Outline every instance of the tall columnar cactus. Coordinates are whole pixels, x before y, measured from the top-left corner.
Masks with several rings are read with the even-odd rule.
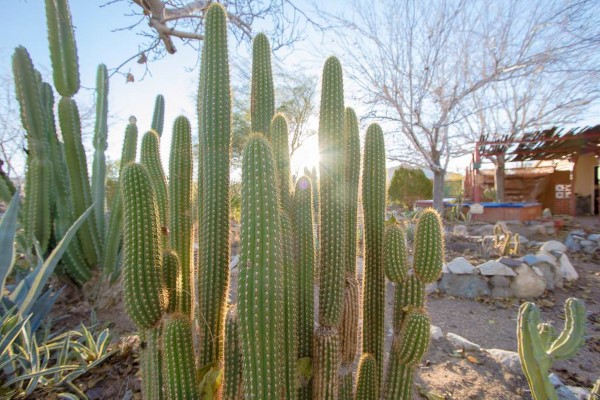
[[[169,238],[170,246],[179,256],[181,269],[178,273],[181,289],[177,307],[180,312],[190,315],[191,311],[191,293],[193,250],[192,246],[193,240],[192,197],[192,148],[190,123],[187,118],[180,116],[174,122],[169,165],[169,205],[170,209]]]
[[[293,207],[295,214],[297,268],[298,274],[297,284],[298,304],[298,359],[312,357],[314,320],[314,284],[315,252],[313,232],[313,216],[311,183],[306,176],[302,176],[296,183]],[[305,400],[312,399],[311,386],[306,384],[300,387],[299,398]]]
[[[17,47],[13,56],[13,69],[16,93],[20,106],[21,120],[23,126],[27,132],[28,144],[27,175],[25,185],[26,196],[25,217],[25,228],[29,239],[37,238],[42,249],[46,250],[51,233],[51,216],[50,189],[52,185],[52,166],[49,162],[47,153],[46,124],[41,94],[41,81],[38,77],[28,53],[24,47]]]
[[[201,250],[199,260],[199,312],[203,317],[200,323],[200,348],[201,366],[222,359],[223,353],[221,344],[222,340],[229,278],[229,177],[231,130],[231,106],[227,41],[226,10],[219,4],[213,2],[206,13],[205,20],[205,39],[203,49],[199,94],[200,152],[202,156],[200,164],[201,189],[199,207],[201,224],[199,242]]]
[[[567,359],[575,355],[584,344],[585,325],[586,321],[584,303],[576,298],[568,298],[565,304],[565,324],[561,333],[550,340],[543,340],[539,330],[543,331],[544,326],[540,324],[540,310],[535,304],[528,302],[522,304],[519,310],[517,331],[518,351],[522,369],[525,374],[534,399],[555,400],[559,398],[549,378],[549,370],[554,361]]]
[[[340,362],[339,358],[340,352],[339,341],[337,329],[325,326],[321,326],[316,331],[314,335],[313,352],[313,398],[321,400],[331,400],[338,399],[339,391],[339,385],[337,373],[339,368]]]
[[[349,371],[349,372],[341,375],[340,378],[338,398],[341,400],[354,400],[354,394],[353,390],[354,384],[352,370]]]
[[[163,263],[162,244],[158,213],[153,186],[145,168],[138,164],[131,164],[123,171],[121,186],[124,222],[124,263],[125,281],[124,288],[126,309],[131,320],[141,329],[153,328],[160,319],[165,306],[165,301],[162,284]]]
[[[64,97],[71,97],[77,93],[80,88],[77,52],[71,18],[67,0],[45,0],[48,32],[48,36],[52,66],[54,84],[59,94]]]
[[[242,181],[241,241],[238,308],[244,365],[243,372],[244,391],[247,398],[258,399],[272,399],[281,398],[283,392],[284,376],[283,336],[284,329],[283,318],[283,281],[281,227],[279,207],[275,179],[275,167],[269,146],[265,140],[259,137],[254,137],[249,140],[244,151]]]
[[[399,354],[401,337],[396,335],[393,340],[385,385],[383,393],[383,398],[386,400],[413,400],[413,383],[415,368],[414,366],[405,364],[399,361]]]
[[[167,184],[160,156],[160,139],[158,134],[154,131],[149,131],[142,137],[141,152],[141,163],[146,169],[155,191],[161,227],[169,228],[169,202]]]
[[[386,178],[385,155],[383,133],[379,125],[371,124],[366,132],[363,167],[363,208],[365,232],[365,265],[363,295],[363,353],[369,353],[373,355],[377,363],[378,379],[378,387],[381,387],[381,381],[383,373],[384,319],[385,293],[385,283],[383,261],[384,225],[385,212]]]
[[[74,100],[68,97],[62,97],[59,103],[58,110],[61,131],[63,136],[67,168],[69,174],[70,190],[73,201],[73,215],[79,215],[92,205],[92,199],[85,152],[81,140],[81,127],[78,109]],[[97,266],[102,251],[94,214],[92,214],[77,232],[85,256],[90,266]]]
[[[345,110],[344,129],[344,133],[346,145],[346,174],[345,178],[346,182],[346,202],[347,234],[346,238],[347,242],[345,250],[347,251],[346,270],[350,276],[355,277],[356,271],[357,228],[358,195],[359,187],[360,163],[360,145],[358,121],[356,114],[352,108],[348,107]]]
[[[159,94],[156,97],[151,127],[151,129],[157,133],[160,138],[162,135],[164,124],[165,104],[165,100],[163,96]]]
[[[140,357],[141,387],[144,400],[162,400],[166,398],[163,392],[163,380],[161,340],[161,326],[140,331],[140,338],[141,342]]]
[[[360,289],[358,281],[353,276],[346,279],[344,294],[344,301],[342,319],[339,330],[341,343],[341,360],[343,364],[353,364],[358,350],[358,323],[359,315],[360,293]],[[352,371],[348,367],[345,371]]]
[[[199,399],[198,389],[198,385],[196,381],[196,369],[194,359],[194,351],[193,347],[191,326],[188,317],[180,314],[170,314],[164,320],[162,349],[163,353],[163,374],[167,391],[167,399],[179,400]]]
[[[252,132],[259,132],[269,136],[270,126],[274,113],[274,87],[271,66],[271,51],[268,39],[265,34],[259,33],[253,40],[252,74],[251,97],[251,126]]]
[[[108,75],[106,66],[102,64],[98,66],[96,84],[96,117],[94,139],[93,143],[95,149],[92,170],[92,180],[91,187],[94,204],[95,216],[100,238],[103,240],[105,233],[105,199],[106,169],[105,152],[107,148],[107,141],[108,127],[107,123],[108,113]]]
[[[224,370],[223,393],[223,400],[240,400],[244,398],[243,393],[243,389],[242,372],[243,362],[241,350],[239,321],[237,309],[237,306],[233,305],[228,310],[225,326],[225,347],[227,350],[224,357]]]
[[[103,265],[104,269],[108,271],[116,271],[118,257],[121,245],[123,216],[122,197],[120,187],[116,187],[110,212],[108,228],[106,232]],[[123,169],[136,159],[137,143],[138,132],[135,117],[131,116],[129,119],[129,123],[126,129],[123,143],[121,157],[119,173],[119,181],[121,180]]]
[[[343,300],[344,275],[346,262],[345,251],[345,194],[344,190],[345,148],[343,123],[344,115],[343,82],[341,65],[337,58],[331,57],[326,60],[323,71],[319,128],[318,134],[320,157],[320,214],[321,244],[320,261],[319,323],[324,326],[337,327],[341,319]]]
[[[441,275],[444,255],[444,245],[441,218],[438,212],[431,208],[424,210],[419,219],[415,233],[414,254],[414,264],[413,268],[415,273],[423,283],[429,283],[437,281]]]
[[[366,353],[361,356],[358,368],[357,379],[356,400],[375,400],[379,399],[379,393],[380,389],[378,384],[379,380],[377,376],[378,371],[377,367],[377,363],[373,355]]]
[[[284,210],[288,210],[292,207],[291,198],[291,187],[290,164],[288,136],[288,125],[285,118],[282,114],[278,114],[272,119],[270,130],[270,139],[273,150],[279,183],[278,184],[281,205]]]

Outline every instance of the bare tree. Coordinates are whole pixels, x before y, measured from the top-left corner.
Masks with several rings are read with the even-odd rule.
[[[338,17],[354,34],[339,35],[351,63],[350,68],[352,77],[362,90],[365,99],[371,107],[372,116],[388,122],[388,135],[394,140],[403,139],[410,147],[410,154],[390,153],[388,158],[397,159],[409,164],[421,163],[431,169],[434,175],[434,208],[442,209],[444,176],[450,159],[465,152],[468,135],[460,130],[460,123],[465,116],[466,104],[471,96],[491,84],[531,74],[542,66],[558,74],[563,70],[565,60],[571,60],[597,45],[598,37],[593,17],[599,5],[584,0],[575,2],[514,0],[510,2],[431,0],[427,1],[407,0],[389,0],[377,3],[355,0],[351,17]],[[577,69],[593,68],[589,62],[583,62]],[[478,110],[468,110],[466,115],[474,114]]]
[[[592,71],[572,71],[555,76],[553,72],[547,73],[543,67],[534,73],[495,83],[472,95],[466,103],[466,116],[463,124],[473,135],[473,143],[483,137],[492,140],[508,141],[520,138],[527,131],[544,129],[550,127],[576,123],[590,106],[600,98],[600,86],[597,82],[599,73]],[[490,157],[495,167],[495,191],[497,201],[505,201],[505,170],[507,145],[498,146],[498,153]],[[470,110],[478,110],[474,114]]]
[[[180,39],[183,44],[197,48],[204,39],[203,27],[205,11],[212,2],[220,2],[226,7],[231,31],[238,41],[250,40],[253,36],[253,27],[258,22],[269,30],[265,33],[269,36],[273,50],[290,45],[304,38],[307,25],[319,30],[327,30],[327,25],[317,20],[291,0],[232,0],[228,1],[196,0],[108,0],[104,5],[119,3],[128,3],[132,5],[132,15],[137,21],[119,30],[138,30],[138,34],[144,38],[136,53],[114,69],[113,73],[117,72],[128,63],[134,60],[141,64],[161,58],[166,54],[176,53],[174,38]],[[143,27],[146,22],[149,28]]]
[[[25,146],[25,136],[23,128],[21,126],[19,107],[14,94],[14,86],[12,77],[7,73],[0,76],[0,166],[7,175],[15,177],[24,175]]]

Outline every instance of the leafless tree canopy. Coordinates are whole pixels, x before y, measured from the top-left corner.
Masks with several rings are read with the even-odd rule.
[[[117,71],[129,62],[136,59],[139,64],[161,58],[167,53],[176,53],[175,37],[180,39],[183,44],[197,47],[204,38],[203,27],[204,15],[212,0],[110,0],[105,5],[116,3],[130,3],[132,7],[132,17],[136,21],[129,26],[120,28],[132,30],[142,28],[139,34],[145,38],[137,52],[114,70]],[[250,40],[257,24],[270,36],[272,46],[274,50],[290,45],[303,38],[307,24],[317,29],[326,29],[326,26],[313,19],[308,12],[289,0],[226,0],[221,2],[227,10],[231,31],[238,41]]]
[[[437,181],[441,180],[450,159],[464,153],[469,134],[464,131],[464,120],[478,114],[480,105],[473,102],[474,96],[484,96],[486,104],[493,100],[486,96],[494,90],[511,92],[511,85],[521,88],[536,82],[525,83],[516,79],[537,75],[552,80],[555,90],[561,91],[560,82],[569,74],[597,73],[597,50],[600,38],[595,16],[600,12],[597,2],[584,0],[571,2],[532,0],[495,1],[413,0],[391,0],[376,2],[355,0],[350,16],[338,17],[352,33],[341,37],[351,61],[350,67],[354,79],[364,92],[364,99],[372,108],[372,116],[389,121],[388,130],[398,147],[391,147],[390,157],[407,163],[426,165],[433,170]]]

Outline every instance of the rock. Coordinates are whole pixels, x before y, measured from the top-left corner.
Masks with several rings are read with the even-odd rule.
[[[596,242],[591,240],[585,239],[580,241],[580,245],[584,247],[593,246],[595,246],[597,244]]]
[[[546,287],[546,284],[543,278],[539,276],[526,264],[523,264],[515,269],[517,275],[510,286],[513,291],[515,296],[521,298],[526,298],[537,297],[543,294]]]
[[[549,208],[545,208],[543,211],[542,217],[543,216],[545,218],[550,218],[552,217],[552,213],[550,209]]]
[[[567,386],[560,386],[556,388],[556,392],[559,400],[579,400],[579,397],[574,394]]]
[[[542,251],[550,253],[552,251],[566,252],[567,248],[563,243],[555,240],[551,240],[544,243],[541,248]]]
[[[493,232],[494,226],[490,224],[485,224],[487,225],[476,226],[472,228],[472,231],[474,235],[479,236],[488,236],[493,234]]]
[[[585,237],[587,235],[585,231],[581,229],[577,229],[579,230],[574,230],[569,232],[569,235],[576,235],[581,237]]]
[[[485,349],[485,353],[486,351],[492,359],[506,367],[507,369],[516,374],[521,374],[521,366],[519,356],[517,352],[510,351],[499,349]]]
[[[513,269],[501,262],[493,260],[490,260],[483,264],[478,267],[480,273],[485,276],[497,275],[508,276],[517,276]]]
[[[550,373],[548,377],[549,379],[549,380],[555,388],[562,386],[563,386],[563,384],[559,377],[554,373]]]
[[[578,274],[566,254],[563,254],[560,258],[560,270],[562,277],[568,281],[573,281],[578,279]]]
[[[545,227],[542,225],[533,225],[528,227],[529,235],[531,236],[540,235],[545,236],[547,235],[546,231],[546,227]]]
[[[453,228],[453,235],[460,236],[469,236],[467,226],[463,225],[455,225]]]
[[[585,246],[583,249],[583,251],[587,254],[594,254],[597,248],[595,245],[593,246]]]
[[[442,273],[450,273],[450,272],[446,263],[445,262],[442,266]]]
[[[503,257],[498,260],[498,261],[503,264],[510,267],[515,268],[519,266],[520,266],[523,261],[519,259],[507,258],[508,257]]]
[[[494,288],[509,288],[512,281],[510,277],[498,275],[497,276],[493,276],[490,280],[490,282]]]
[[[546,288],[554,291],[555,287],[562,288],[563,286],[563,280],[559,268],[554,265],[545,262],[543,263],[538,263],[533,269],[538,269],[541,273],[546,283]]]
[[[536,261],[532,264],[535,265],[545,263],[547,263],[558,267],[558,258],[553,255],[549,253],[543,252],[539,252],[541,253],[536,254]]]
[[[433,325],[431,325],[430,328],[430,334],[432,339],[434,340],[438,340],[442,338],[443,337],[443,333],[441,328],[437,326]]]
[[[493,287],[491,294],[491,297],[496,299],[509,298],[514,296],[514,294],[513,290],[509,287]]]
[[[236,255],[231,258],[229,266],[230,269],[233,269],[238,265],[239,261],[239,255]]]
[[[576,397],[579,400],[588,400],[590,393],[591,392],[587,389],[582,387],[572,386],[566,386]]]
[[[469,209],[469,213],[474,215],[477,214],[483,214],[484,210],[484,208],[481,204],[477,203],[474,203],[470,205]]]
[[[456,274],[476,274],[477,270],[468,260],[463,257],[458,257],[453,260],[447,264],[448,269],[451,273]]]
[[[530,242],[528,238],[526,236],[520,235],[519,236],[519,241],[521,245],[526,245]]]
[[[466,351],[481,351],[481,347],[478,345],[454,333],[448,332],[445,337],[452,343],[452,345],[458,349],[462,349]]]
[[[439,289],[450,295],[459,297],[470,298],[474,298],[482,296],[489,296],[491,293],[488,284],[487,279],[479,275],[473,275],[443,274],[440,282],[439,283]]]
[[[591,234],[587,236],[587,240],[598,242],[600,242],[600,234]]]
[[[425,294],[429,294],[434,292],[438,290],[438,282],[434,282],[427,284],[425,287]]]

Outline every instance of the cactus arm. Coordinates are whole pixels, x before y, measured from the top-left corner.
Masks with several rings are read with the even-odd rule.
[[[337,326],[341,319],[343,300],[343,292],[345,265],[344,188],[344,138],[343,123],[344,111],[342,67],[337,58],[331,57],[326,60],[323,70],[322,90],[318,138],[320,155],[320,227],[321,231],[319,313],[319,324],[326,326]]]
[[[224,357],[224,371],[223,394],[223,400],[239,400],[243,399],[242,369],[243,363],[241,351],[239,320],[238,316],[237,307],[234,305],[229,308],[226,319],[225,328],[225,347],[227,350]]]
[[[266,35],[262,33],[258,33],[253,41],[252,64],[251,95],[251,126],[252,132],[259,132],[270,138],[270,126],[274,113],[274,89],[271,62],[271,49]]]
[[[342,315],[342,320],[340,324],[341,356],[341,360],[343,364],[353,364],[355,359],[358,348],[358,327],[360,296],[360,289],[358,281],[354,276],[346,278],[344,298],[344,309]]]
[[[600,378],[598,379],[597,379],[594,385],[591,390],[589,395],[588,400],[600,400]]]
[[[418,221],[415,234],[414,253],[413,268],[415,273],[423,283],[429,283],[437,281],[441,275],[444,256],[444,239],[442,230],[443,228],[440,216],[438,212],[431,208],[424,211]]]
[[[400,333],[401,338],[398,356],[402,363],[406,365],[415,365],[420,362],[428,347],[430,338],[430,318],[423,312],[412,310],[407,316]]]
[[[414,275],[410,275],[406,280],[396,285],[395,292],[394,314],[393,321],[394,333],[398,333],[400,332],[405,319],[410,309],[415,308],[419,309],[424,307],[425,295],[424,284]]]
[[[119,186],[117,185],[110,212],[108,227],[106,234],[103,264],[104,269],[108,271],[117,271],[117,263],[122,234],[122,217],[123,213],[121,195]],[[136,124],[136,120],[133,116],[129,118],[129,123],[126,129],[122,150],[119,173],[119,180],[121,179],[122,173],[126,166],[135,161],[136,155],[138,131]]]
[[[196,369],[194,359],[194,351],[192,341],[192,329],[188,317],[180,314],[171,314],[165,318],[163,330],[163,366],[166,390],[167,388],[168,399],[177,400],[186,400],[199,399],[198,386],[196,382]]]
[[[361,358],[358,366],[357,379],[356,400],[374,400],[379,399],[379,389],[377,373],[378,373],[376,361],[372,354],[364,353]]]
[[[161,326],[152,328],[140,332],[141,347],[140,354],[141,390],[142,388],[143,399],[150,400],[162,400],[166,398],[163,392],[163,372],[162,367],[163,363],[161,345]]]
[[[151,128],[153,131],[157,132],[158,136],[161,137],[163,132],[164,125],[165,103],[164,96],[160,94],[156,96],[155,104],[152,121]]]
[[[537,327],[542,343],[543,348],[547,349],[550,348],[551,344],[557,339],[558,335],[555,329],[551,324],[547,323],[540,323]]]
[[[79,77],[77,51],[71,20],[71,16],[68,5],[67,0],[45,0],[50,53],[55,87],[60,95],[66,97],[72,97],[79,89]]]
[[[338,399],[339,387],[339,383],[337,373],[340,363],[339,356],[340,352],[338,335],[336,329],[325,326],[321,326],[316,331],[314,335],[313,354],[313,398],[317,400],[331,400]]]
[[[402,363],[399,356],[401,336],[396,335],[393,340],[391,353],[383,395],[383,399],[388,400],[412,400],[412,392],[414,371],[415,367]]]
[[[357,226],[358,197],[360,168],[360,145],[358,121],[356,114],[352,108],[346,107],[345,112],[344,124],[346,147],[346,180],[347,218],[347,234],[346,238],[347,242],[346,247],[347,255],[346,266],[347,264],[346,272],[354,277],[356,273]]]
[[[373,124],[368,128],[365,140],[363,171],[363,204],[365,235],[365,264],[363,296],[363,353],[372,353],[378,364],[379,380],[383,374],[384,308],[385,302],[384,296],[385,288],[385,282],[383,264],[383,247],[386,183],[385,154],[383,133],[379,125]]]
[[[202,278],[199,290],[199,312],[203,317],[200,324],[200,352],[202,365],[222,359],[222,341],[229,280],[229,184],[231,129],[231,100],[227,43],[226,11],[220,4],[214,3],[209,6],[205,19],[205,28],[206,36],[203,47],[199,97],[199,128],[201,161],[199,167],[201,175],[199,211],[201,220],[199,243],[201,250],[199,260],[199,274]]]
[[[63,97],[59,103],[58,110],[61,129],[64,140],[66,162],[69,175],[70,186],[70,190],[73,201],[73,214],[79,215],[92,205],[89,180],[87,172],[87,165],[85,152],[81,140],[81,128],[78,109],[76,103],[71,98]],[[90,266],[96,266],[98,263],[98,258],[101,253],[100,245],[95,220],[95,216],[93,213],[78,232],[78,236],[87,261]]]
[[[270,139],[274,154],[279,183],[278,184],[281,206],[283,210],[288,210],[292,207],[291,198],[291,188],[290,163],[288,137],[288,125],[285,117],[281,114],[277,114],[273,119],[271,123],[270,134]]]
[[[396,225],[391,225],[386,228],[384,236],[384,267],[387,278],[394,283],[399,283],[405,280],[408,275],[408,259],[406,245],[406,241],[402,229]]]
[[[550,357],[554,360],[563,360],[571,357],[575,355],[583,345],[585,341],[585,322],[586,320],[584,303],[580,300],[573,298],[568,298],[565,303],[565,326],[558,338],[552,343],[547,352]]]
[[[169,236],[170,246],[179,256],[181,269],[179,273],[181,284],[181,292],[178,298],[178,311],[190,315],[192,307],[191,291],[193,252],[192,245],[193,241],[192,196],[192,149],[190,124],[186,117],[181,116],[176,119],[174,123],[169,164],[169,183],[170,231]]]
[[[96,95],[96,118],[94,140],[94,146],[95,150],[94,155],[92,171],[92,181],[91,185],[92,195],[92,199],[94,203],[96,223],[99,233],[99,238],[104,239],[105,233],[105,203],[106,169],[105,152],[107,148],[107,138],[108,128],[107,124],[108,112],[108,74],[105,64],[99,64],[97,72]]]
[[[138,164],[130,164],[123,172],[121,187],[123,210],[124,264],[125,280],[124,289],[126,310],[132,321],[141,329],[152,328],[159,320],[164,307],[164,300],[162,284],[162,239],[160,235],[158,212],[153,188],[145,168]]]
[[[166,180],[161,161],[160,150],[160,139],[158,134],[153,131],[149,131],[142,137],[141,154],[141,164],[146,168],[155,192],[159,213],[161,227],[169,228],[169,200]]]
[[[352,372],[351,370],[344,374],[340,375],[339,390],[339,400],[354,400],[354,396],[353,389],[354,385]]]
[[[175,251],[169,249],[164,251],[163,256],[163,267],[162,274],[165,294],[166,306],[166,311],[170,313],[177,311],[177,301],[181,295],[181,282],[179,281],[180,263],[178,255]]]
[[[249,140],[244,151],[242,174],[241,247],[240,258],[238,311],[240,321],[242,348],[244,363],[243,373],[244,391],[247,398],[258,399],[271,399],[282,398],[284,362],[283,353],[283,294],[282,285],[284,280],[282,267],[281,226],[276,186],[274,161],[267,142],[263,138],[256,137]]]

